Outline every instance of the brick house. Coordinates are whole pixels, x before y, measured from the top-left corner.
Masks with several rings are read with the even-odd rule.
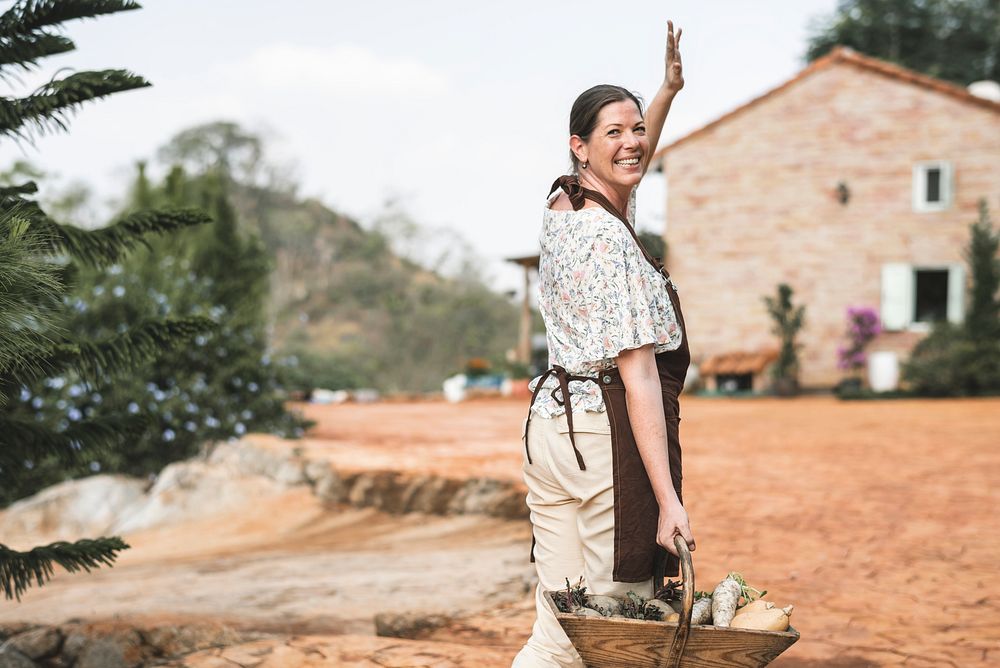
[[[761,365],[739,367],[739,359],[774,359],[763,353],[777,346],[761,296],[774,294],[781,281],[793,286],[795,303],[807,305],[806,325],[800,335],[801,383],[808,387],[830,387],[844,376],[837,366],[837,348],[845,342],[847,307],[868,306],[879,310],[885,330],[870,346],[869,351],[892,351],[904,358],[937,318],[961,321],[965,307],[967,277],[962,252],[981,197],[986,199],[995,221],[1000,219],[1000,102],[974,95],[966,89],[839,47],[785,83],[661,149],[654,158],[666,174],[668,265],[679,286],[695,361],[714,374],[728,366],[762,388]]]

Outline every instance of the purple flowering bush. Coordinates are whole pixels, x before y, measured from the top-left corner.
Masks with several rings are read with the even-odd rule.
[[[847,311],[848,326],[846,334],[848,338],[848,344],[838,348],[838,367],[847,371],[858,372],[864,369],[867,357],[863,349],[881,332],[880,317],[876,310],[870,307],[849,307]]]

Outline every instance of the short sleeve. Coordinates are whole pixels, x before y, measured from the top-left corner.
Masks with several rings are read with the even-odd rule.
[[[582,263],[578,266],[579,282],[576,287],[578,324],[585,330],[580,338],[581,356],[588,361],[597,362],[616,357],[621,351],[653,344],[660,350],[674,349],[680,345],[681,332],[662,277],[650,267],[632,237],[620,221],[609,216],[594,231]]]

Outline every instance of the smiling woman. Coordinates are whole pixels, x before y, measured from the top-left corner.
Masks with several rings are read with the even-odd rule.
[[[570,145],[573,173],[555,180],[544,212],[539,273],[539,306],[545,322],[552,367],[531,382],[532,398],[525,426],[524,475],[533,530],[532,554],[539,580],[536,596],[537,618],[530,639],[514,660],[514,666],[584,666],[545,600],[545,593],[581,579],[590,594],[623,596],[630,590],[648,598],[655,591],[655,580],[679,573],[674,536],[681,535],[692,551],[696,547],[682,503],[678,400],[690,358],[677,291],[664,267],[644,249],[633,228],[635,189],[646,171],[674,96],[683,86],[679,39],[668,21],[665,78],[645,115],[639,97],[620,86],[598,85],[579,95],[570,112]]]

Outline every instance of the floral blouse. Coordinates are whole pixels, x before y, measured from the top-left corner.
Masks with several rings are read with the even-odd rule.
[[[539,307],[545,323],[550,365],[562,365],[570,374],[596,377],[600,370],[616,366],[614,359],[621,351],[654,343],[654,353],[677,349],[681,343],[682,331],[666,289],[667,279],[648,263],[631,235],[620,220],[601,207],[561,211],[553,210],[546,204],[540,238]],[[605,408],[599,385],[591,382],[573,381],[569,384],[573,411],[603,412]],[[551,388],[558,388],[558,379],[550,375],[531,409],[539,417],[554,417],[566,411],[551,395]],[[634,222],[636,193],[634,188],[629,199],[628,220]],[[540,377],[535,377],[528,386],[533,391]]]

